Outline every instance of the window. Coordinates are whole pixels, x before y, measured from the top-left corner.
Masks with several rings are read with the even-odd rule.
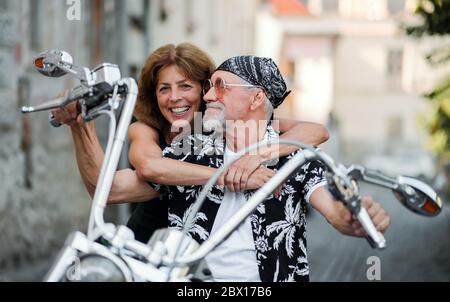
[[[403,61],[403,50],[401,49],[396,49],[392,50],[389,50],[387,56],[387,79],[389,84],[389,88],[396,89],[400,88],[401,84],[402,77]]]
[[[390,50],[388,53],[388,75],[396,76],[401,74],[402,69],[403,51],[401,50]]]
[[[402,140],[403,136],[403,120],[401,117],[397,116],[392,116],[387,119],[387,135],[388,139],[393,140]]]
[[[41,43],[42,37],[42,28],[41,24],[43,20],[38,17],[42,15],[43,10],[42,6],[45,4],[40,1],[30,0],[29,3],[29,16],[30,16],[29,20],[30,42],[30,46],[32,50],[37,51],[41,51],[43,47],[42,47]],[[3,2],[2,0],[2,5],[9,2]]]
[[[338,0],[322,0],[322,11],[326,13],[327,12],[337,12],[338,10]]]
[[[388,0],[387,3],[387,7],[389,14],[394,15],[395,15],[404,11],[405,9],[405,0]]]
[[[294,60],[288,60],[286,64],[286,68],[285,77],[287,81],[288,86],[290,86],[292,87],[295,83],[296,65]]]
[[[166,2],[165,0],[160,0],[159,3],[159,11],[158,16],[159,14],[159,19],[160,23],[164,23],[166,22],[168,18],[168,14]]]
[[[194,13],[194,9],[193,4],[191,0],[185,0],[185,10],[184,8],[185,14],[185,26],[186,34],[190,35],[194,33],[195,29]]]

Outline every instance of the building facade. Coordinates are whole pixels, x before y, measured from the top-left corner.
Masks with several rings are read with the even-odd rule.
[[[340,150],[351,159],[361,160],[364,154],[375,152],[390,152],[394,149],[403,148],[423,148],[428,136],[419,121],[429,106],[421,95],[446,71],[431,69],[424,59],[426,52],[443,42],[435,40],[418,41],[406,36],[401,29],[402,24],[414,21],[412,14],[416,1],[402,0],[365,0],[361,1],[345,0],[267,1],[265,7],[258,13],[256,27],[256,53],[277,58],[290,82],[293,92],[291,97],[278,112],[279,116],[288,116],[325,123],[329,120],[330,114],[339,125]],[[287,8],[288,1],[297,3]]]

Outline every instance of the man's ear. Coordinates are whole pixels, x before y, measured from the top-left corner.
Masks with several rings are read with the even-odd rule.
[[[256,94],[255,94],[252,100],[250,105],[250,109],[253,111],[255,110],[262,105],[263,106],[264,106],[265,100],[265,95],[263,91],[260,91]]]

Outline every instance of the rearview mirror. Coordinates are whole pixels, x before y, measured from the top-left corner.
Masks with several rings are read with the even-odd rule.
[[[394,194],[399,201],[406,207],[412,211],[418,214],[426,216],[434,216],[438,215],[441,211],[442,207],[442,201],[433,188],[423,182],[418,180],[414,178],[403,176],[398,176],[397,181],[399,185],[398,188],[393,190]]]
[[[39,54],[34,61],[34,65],[37,70],[42,74],[49,77],[60,77],[66,74],[66,71],[58,67],[61,65],[65,67],[70,68],[73,62],[73,59],[70,54],[64,51],[56,50],[50,50]]]

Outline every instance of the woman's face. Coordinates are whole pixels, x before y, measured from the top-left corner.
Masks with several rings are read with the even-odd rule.
[[[201,102],[201,83],[187,79],[177,65],[171,65],[161,69],[157,75],[158,79],[156,87],[156,95],[159,108],[162,114],[171,125],[183,127],[184,126],[192,121],[195,113],[199,110]]]

